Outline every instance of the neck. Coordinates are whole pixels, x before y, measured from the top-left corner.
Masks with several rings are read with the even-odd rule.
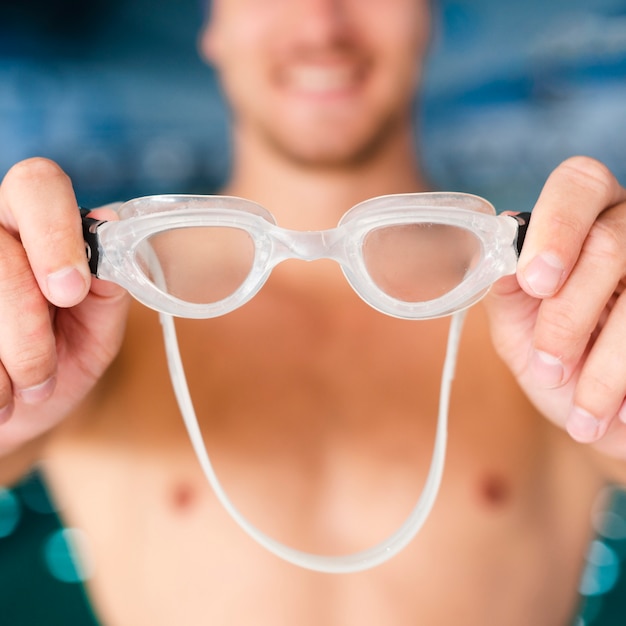
[[[325,229],[334,227],[342,215],[351,207],[368,198],[388,194],[427,191],[429,187],[420,167],[413,144],[410,129],[397,133],[380,148],[362,160],[345,164],[321,166],[298,162],[270,148],[265,144],[248,136],[244,140],[236,132],[234,139],[234,164],[231,178],[223,193],[243,197],[260,203],[274,215],[281,226],[299,230]]]

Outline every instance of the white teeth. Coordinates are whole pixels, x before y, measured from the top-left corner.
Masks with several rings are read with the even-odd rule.
[[[289,81],[292,87],[298,90],[303,91],[320,93],[333,91],[337,91],[348,88],[354,84],[355,80],[355,72],[349,68],[333,68],[306,66],[299,66],[290,70],[289,75]]]

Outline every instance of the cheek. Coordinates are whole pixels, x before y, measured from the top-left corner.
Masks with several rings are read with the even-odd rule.
[[[418,12],[414,12],[415,14],[412,20],[401,20],[390,24],[386,32],[388,37],[387,41],[390,49],[394,51],[399,55],[404,56],[407,61],[421,62],[427,50],[430,37],[430,23],[427,19],[427,15],[422,15]]]
[[[235,28],[227,28],[227,24],[221,24],[209,52],[205,44],[204,48],[205,54],[211,64],[218,72],[223,88],[228,96],[235,97],[240,91],[247,92],[252,89],[258,89],[262,74],[262,61],[263,57],[261,31],[253,24],[238,22]]]
[[[375,36],[390,49],[395,49],[414,56],[423,54],[427,47],[430,37],[431,17],[429,8],[430,4],[424,0],[378,0],[372,3],[369,11],[360,13],[369,21],[361,27],[363,33],[370,33]],[[363,0],[353,0],[358,2]]]
[[[421,79],[424,54],[421,47],[417,47],[413,41],[408,40],[400,46],[397,40],[393,46],[388,46],[380,52],[376,59],[375,88],[383,99],[388,100],[406,99],[413,100],[415,92],[419,87]],[[405,94],[406,98],[401,95]]]
[[[374,59],[398,80],[401,76],[412,81],[419,73],[430,41],[430,15],[427,2],[423,0],[390,0],[386,11],[380,7],[372,6],[370,11],[361,11],[360,32],[364,34],[364,38],[374,50]],[[372,4],[376,6],[376,0]]]
[[[254,3],[238,0],[214,2],[213,13],[202,37],[202,50],[206,59],[222,73],[226,73],[254,58],[259,52],[262,46],[263,38],[267,39],[268,22],[271,18],[267,11],[257,10],[262,8],[263,3]]]

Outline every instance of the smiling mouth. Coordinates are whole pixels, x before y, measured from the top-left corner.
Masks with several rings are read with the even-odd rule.
[[[299,64],[289,67],[283,76],[283,85],[294,92],[309,95],[326,95],[346,93],[351,91],[358,87],[363,81],[365,73],[363,68],[353,64],[336,66],[324,65]]]

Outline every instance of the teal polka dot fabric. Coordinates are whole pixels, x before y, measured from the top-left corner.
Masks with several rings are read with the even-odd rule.
[[[598,496],[597,503],[592,512],[592,524],[596,534],[587,551],[585,568],[580,581],[579,589],[581,597],[581,605],[579,614],[573,626],[626,626],[626,490],[614,487],[608,487]]]
[[[99,626],[92,612],[84,591],[83,582],[90,574],[89,562],[84,557],[86,552],[83,548],[84,537],[79,529],[63,528],[39,474],[35,473],[29,476],[12,489],[0,488],[0,625],[5,626]]]
[[[99,622],[90,608],[83,584],[92,572],[87,541],[80,529],[63,527],[39,473],[33,473],[12,489],[0,488],[0,626],[98,626]],[[610,487],[600,494],[591,519],[596,535],[588,548],[585,567],[580,580],[580,611],[570,626],[626,626],[626,491]]]

